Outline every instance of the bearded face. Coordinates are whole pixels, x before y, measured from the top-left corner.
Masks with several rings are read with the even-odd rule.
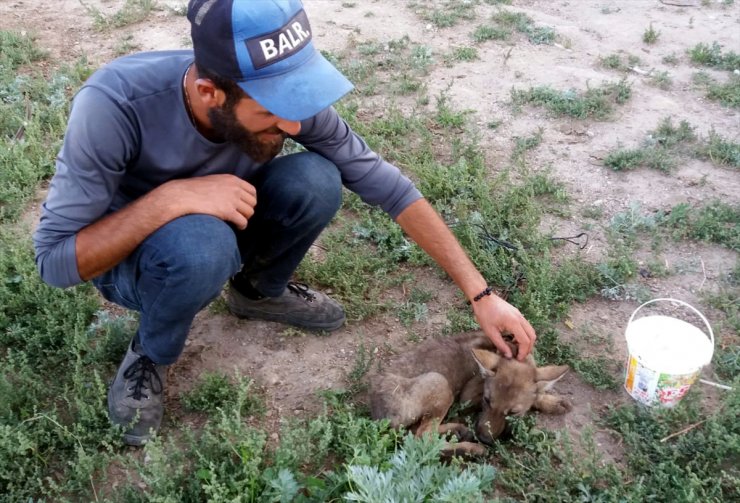
[[[208,115],[214,135],[221,140],[235,145],[257,163],[265,163],[271,160],[281,152],[286,136],[284,132],[275,127],[257,132],[252,132],[245,128],[237,119],[235,110],[237,103],[227,101],[221,107],[209,108]]]

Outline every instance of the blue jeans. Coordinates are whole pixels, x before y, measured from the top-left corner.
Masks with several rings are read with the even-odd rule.
[[[337,212],[341,202],[341,180],[337,166],[315,153],[299,153],[277,158],[261,168],[250,181],[256,188],[258,201],[255,212],[244,231],[235,231],[232,226],[213,216],[198,214],[184,216],[167,223],[152,234],[128,257],[111,270],[93,279],[93,283],[107,300],[140,313],[140,323],[137,334],[142,351],[155,363],[167,365],[175,362],[181,353],[195,315],[219,295],[226,281],[241,270],[249,277],[261,293],[268,296],[278,296],[282,294],[291,276],[311,245]]]

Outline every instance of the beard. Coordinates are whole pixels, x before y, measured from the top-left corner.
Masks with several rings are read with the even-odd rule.
[[[254,161],[258,163],[265,163],[271,160],[281,152],[286,137],[285,133],[276,128],[271,128],[259,133],[273,133],[281,135],[270,141],[260,140],[258,133],[254,133],[245,128],[236,118],[235,107],[224,106],[208,109],[208,115],[214,135],[221,140],[234,144]]]

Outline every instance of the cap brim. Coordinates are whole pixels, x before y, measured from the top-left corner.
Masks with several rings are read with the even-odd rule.
[[[317,51],[298,68],[283,74],[238,82],[241,88],[262,106],[275,115],[288,120],[299,121],[312,117],[333,104],[353,89],[352,83],[343,75]]]

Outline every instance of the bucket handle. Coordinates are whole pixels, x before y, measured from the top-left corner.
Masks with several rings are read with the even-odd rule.
[[[627,325],[631,324],[635,316],[639,310],[648,305],[652,303],[663,301],[668,302],[672,302],[677,303],[692,310],[695,314],[699,316],[706,326],[708,330],[712,346],[714,349],[714,337],[713,332],[711,326],[705,316],[695,308],[689,304],[683,301],[677,299],[669,298],[660,298],[656,299],[653,299],[646,302],[639,306],[632,314]]]

